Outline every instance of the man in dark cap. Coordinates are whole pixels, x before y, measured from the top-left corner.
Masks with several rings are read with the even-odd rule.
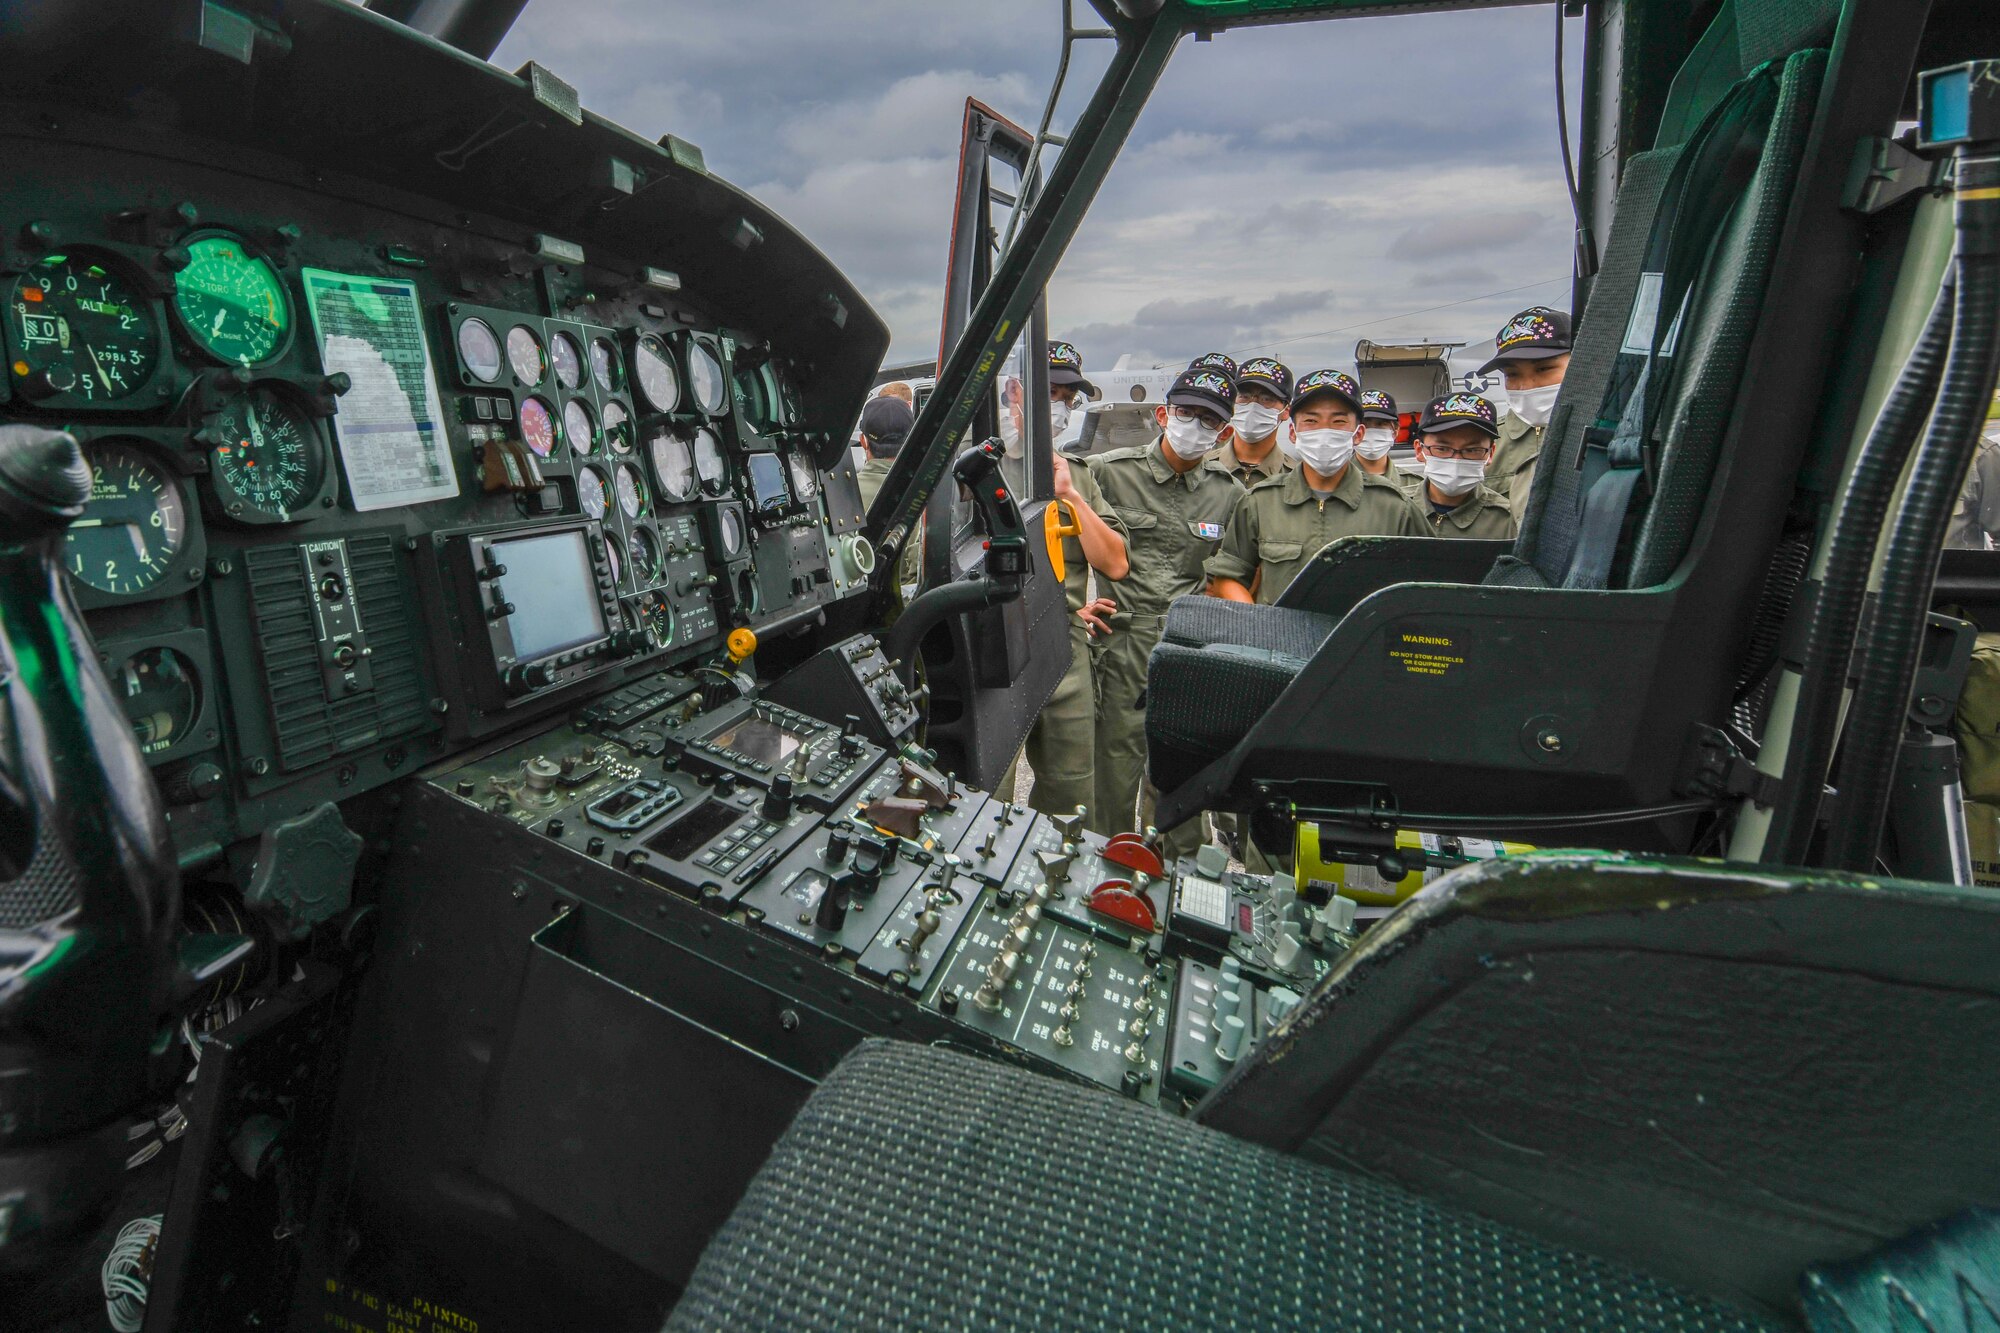
[[[1422,488],[1412,495],[1432,534],[1445,538],[1512,539],[1518,528],[1502,497],[1483,484],[1499,433],[1496,409],[1489,399],[1468,393],[1455,393],[1436,398],[1427,405],[1417,426],[1416,451],[1423,468]]]
[[[864,512],[873,504],[914,424],[914,410],[901,397],[886,393],[865,403],[861,416],[860,431],[867,456],[855,473]],[[897,587],[908,592],[921,583],[922,530],[921,526],[905,546],[897,567]]]
[[[907,438],[914,424],[914,413],[910,405],[897,396],[885,395],[868,400],[861,412],[860,430],[867,459],[856,472],[864,509],[871,506],[892,466],[896,455]]]
[[[1420,536],[1426,533],[1402,489],[1357,467],[1353,457],[1363,429],[1361,391],[1353,377],[1337,370],[1319,370],[1300,378],[1290,407],[1297,436],[1298,467],[1257,484],[1238,497],[1222,546],[1205,563],[1208,592],[1232,600],[1271,604],[1324,546],[1345,536]]]
[[[1396,400],[1384,390],[1366,389],[1360,394],[1361,416],[1363,429],[1361,439],[1356,445],[1356,466],[1365,472],[1407,490],[1414,483],[1396,468],[1389,457],[1401,425]]]
[[[1496,354],[1479,369],[1482,375],[1499,371],[1508,392],[1509,413],[1499,426],[1499,441],[1485,483],[1506,498],[1517,525],[1523,516],[1547,424],[1569,361],[1571,345],[1571,320],[1567,313],[1542,305],[1521,312],[1508,321],[1495,336]]]
[[[1288,418],[1294,377],[1288,367],[1273,358],[1259,357],[1242,362],[1235,376],[1236,402],[1230,425],[1212,457],[1226,468],[1245,488],[1282,473],[1290,463],[1279,444]]]
[[[1170,601],[1202,590],[1204,561],[1219,545],[1241,487],[1211,455],[1237,403],[1233,380],[1218,367],[1183,371],[1154,413],[1161,435],[1148,445],[1109,451],[1092,457],[1091,470],[1110,512],[1126,535],[1130,569],[1118,588],[1119,610],[1110,620],[1115,632],[1095,644],[1098,689],[1096,787],[1092,826],[1105,833],[1133,830],[1145,771],[1144,709],[1140,706],[1148,657],[1160,638]],[[1167,851],[1184,855],[1202,840],[1199,818],[1168,833]]]
[[[1057,453],[1053,460],[1054,503],[1064,507],[1063,526],[1077,528],[1076,535],[1062,539],[1071,644],[1070,667],[1039,715],[1023,747],[1034,780],[1027,804],[1044,813],[1066,815],[1095,801],[1096,695],[1092,643],[1103,615],[1115,608],[1115,585],[1126,576],[1129,565],[1124,537],[1100,493],[1088,463]],[[1083,376],[1081,359],[1073,345],[1059,341],[1049,346],[1052,427],[1059,437],[1066,422],[1067,405],[1082,394],[1094,395],[1097,389]],[[1018,762],[995,789],[996,798],[1013,803]],[[1090,600],[1089,587],[1093,574],[1097,580],[1097,600]]]

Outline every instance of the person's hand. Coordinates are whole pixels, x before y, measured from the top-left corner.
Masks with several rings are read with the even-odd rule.
[[[1089,602],[1076,613],[1088,628],[1092,638],[1113,632],[1113,628],[1108,622],[1108,617],[1116,613],[1117,609],[1115,602],[1107,597],[1098,597]]]
[[[1071,502],[1077,498],[1071,475],[1069,461],[1062,455],[1058,453],[1053,456],[1054,498]]]

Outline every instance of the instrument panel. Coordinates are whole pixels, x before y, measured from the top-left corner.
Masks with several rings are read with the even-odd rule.
[[[0,292],[5,292],[0,418],[71,429],[92,468],[92,499],[65,539],[64,561],[142,749],[164,786],[183,857],[213,854],[309,799],[339,799],[408,773],[432,757],[644,673],[718,654],[730,628],[781,629],[860,589],[833,571],[834,521],[821,498],[820,462],[837,460],[845,425],[805,409],[812,360],[726,318],[728,310],[658,287],[662,253],[609,274],[583,259],[584,248],[455,209],[447,225],[422,199],[372,204],[274,178],[246,160],[234,171],[168,136],[142,170],[116,147],[10,140],[13,231],[0,240]]]

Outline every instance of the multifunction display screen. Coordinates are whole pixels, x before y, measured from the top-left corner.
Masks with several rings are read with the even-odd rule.
[[[507,571],[504,581],[505,596],[516,608],[508,618],[516,660],[529,661],[604,638],[607,630],[582,529],[494,542],[490,548]]]
[[[754,507],[759,511],[784,509],[791,501],[783,463],[778,455],[770,453],[754,453],[749,455],[747,464]]]

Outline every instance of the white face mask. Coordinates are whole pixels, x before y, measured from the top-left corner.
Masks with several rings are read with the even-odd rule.
[[[1182,461],[1192,461],[1200,458],[1214,447],[1221,427],[1207,425],[1197,420],[1183,420],[1169,409],[1164,434],[1170,448]]]
[[[1071,409],[1069,403],[1059,400],[1053,400],[1051,406],[1051,427],[1052,437],[1060,437],[1064,431],[1070,419]]]
[[[1297,432],[1297,453],[1301,462],[1323,476],[1331,476],[1339,472],[1347,465],[1355,451],[1354,431],[1350,430],[1327,428]]]
[[[1266,440],[1276,428],[1279,422],[1279,410],[1264,404],[1246,401],[1238,405],[1232,418],[1232,424],[1238,437],[1253,444]]]
[[[1356,447],[1356,452],[1365,460],[1374,461],[1385,457],[1393,447],[1396,431],[1391,427],[1369,427],[1364,430],[1361,442]]]
[[[1507,391],[1510,410],[1533,427],[1541,428],[1547,425],[1560,388],[1560,383],[1536,388]]]
[[[1443,495],[1456,497],[1468,494],[1481,483],[1486,472],[1488,459],[1443,458],[1427,455],[1422,463],[1426,481]]]

